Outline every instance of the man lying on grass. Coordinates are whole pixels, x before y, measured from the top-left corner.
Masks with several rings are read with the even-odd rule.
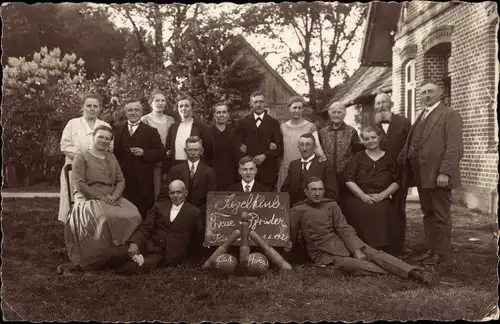
[[[332,265],[341,270],[360,275],[371,275],[392,273],[403,278],[412,278],[431,286],[437,282],[436,273],[424,271],[384,252],[374,249],[359,239],[355,231],[347,222],[338,205],[334,200],[323,198],[325,191],[323,181],[315,176],[308,179],[305,191],[307,199],[296,204],[291,211],[291,238],[294,245],[297,241],[299,229],[303,236],[309,256],[317,266]]]

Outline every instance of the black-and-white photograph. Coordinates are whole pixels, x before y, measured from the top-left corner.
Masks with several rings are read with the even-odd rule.
[[[426,1],[386,2],[300,2],[212,3],[2,3],[0,12],[2,21],[2,201],[1,306],[3,321],[185,322],[190,323],[336,322],[436,320],[494,321],[499,319],[498,294],[498,224],[499,136],[497,102],[500,75],[498,53],[499,14],[496,2]]]

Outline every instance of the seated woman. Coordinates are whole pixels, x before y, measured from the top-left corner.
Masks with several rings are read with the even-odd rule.
[[[104,262],[109,261],[117,251],[117,247],[124,245],[140,224],[142,219],[137,207],[121,196],[125,185],[125,181],[120,167],[113,153],[107,151],[113,138],[112,129],[106,126],[97,126],[93,132],[93,148],[76,155],[73,163],[72,174],[72,180],[75,186],[74,207],[65,225],[65,241],[71,265],[62,265],[57,268],[58,273],[75,270],[79,268],[83,270],[93,270],[104,266]]]
[[[379,143],[382,135],[379,129],[368,125],[361,130],[361,139],[367,150],[354,154],[346,166],[344,175],[347,187],[350,189],[350,193],[346,194],[344,211],[347,221],[356,231],[361,239],[369,245],[377,249],[383,249],[387,247],[388,243],[387,223],[390,217],[396,217],[394,207],[390,197],[399,187],[397,169],[394,162],[390,156],[380,149]]]

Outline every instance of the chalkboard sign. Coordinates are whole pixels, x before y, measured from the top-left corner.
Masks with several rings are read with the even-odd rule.
[[[288,193],[276,193],[272,192],[258,193],[252,192],[248,193],[242,192],[208,192],[207,197],[206,227],[205,230],[205,245],[212,246],[217,246],[222,245],[235,229],[241,229],[241,213],[247,211],[250,231],[254,231],[260,235],[270,246],[283,247],[291,246],[290,240],[289,215],[289,197]],[[233,245],[241,245],[241,239],[240,237]],[[249,239],[249,245],[256,246],[255,242]]]

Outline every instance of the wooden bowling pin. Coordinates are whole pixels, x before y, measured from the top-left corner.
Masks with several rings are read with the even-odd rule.
[[[248,264],[248,260],[250,252],[250,249],[248,241],[249,229],[248,214],[247,212],[243,212],[241,216],[241,245],[239,251],[239,260],[240,264],[243,268],[247,268]]]
[[[237,240],[241,233],[239,229],[237,229],[233,231],[233,232],[222,245],[218,247],[205,263],[203,264],[202,268],[206,268],[210,267],[217,257],[223,253],[226,253],[231,245]]]
[[[249,235],[250,237],[256,244],[262,248],[265,254],[268,258],[268,259],[274,263],[279,267],[284,270],[292,270],[292,268],[290,264],[274,249],[270,246],[254,231],[250,231]]]

